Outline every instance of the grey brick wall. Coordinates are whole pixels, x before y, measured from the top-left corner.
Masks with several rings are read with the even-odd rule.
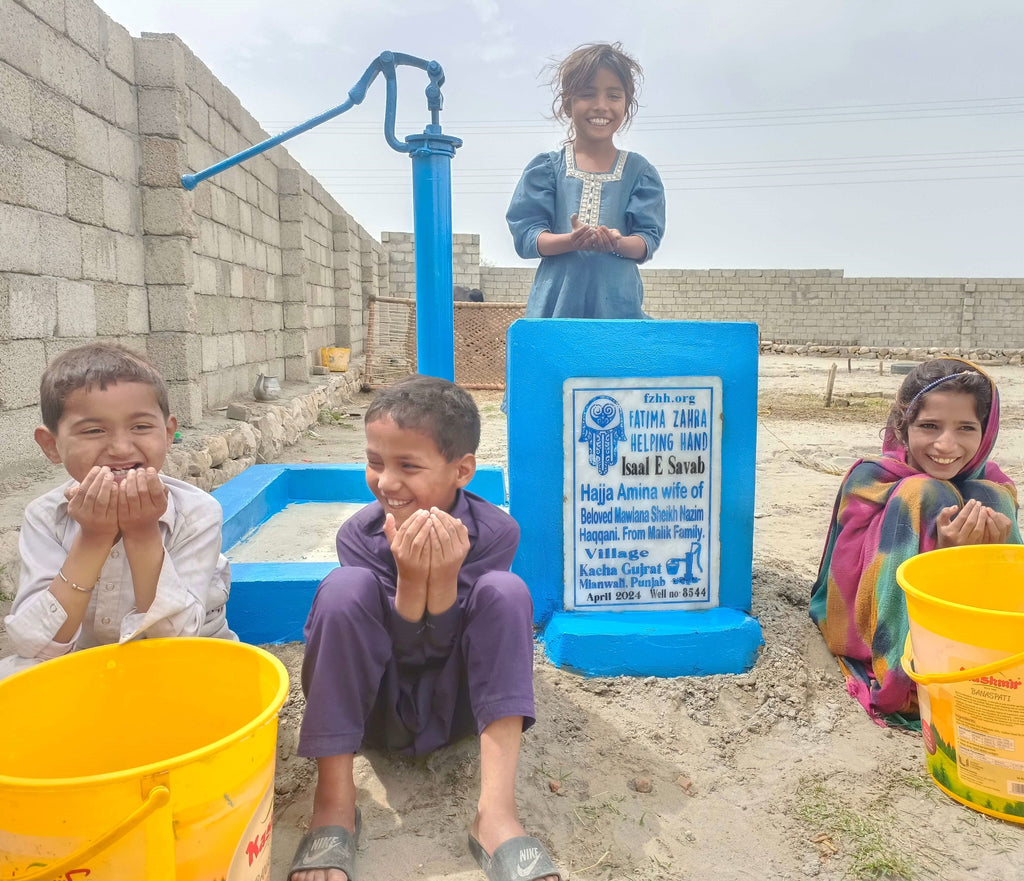
[[[644,308],[652,317],[665,319],[757,322],[763,340],[798,343],[833,343],[841,345],[932,347],[972,349],[1024,349],[1024,279],[874,278],[845,278],[841,270],[641,270],[645,291]],[[486,301],[526,302],[535,269],[528,267],[504,268],[484,266],[479,273]]]
[[[151,355],[168,379],[173,411],[184,425],[195,424],[205,410],[248,395],[258,372],[276,373],[285,379],[307,379],[323,345],[347,345],[357,358],[363,351],[367,297],[389,291],[385,251],[280,146],[189,190],[181,188],[180,174],[207,166],[268,137],[235,97],[175,35],[147,33],[136,39],[89,0],[50,2],[0,0],[0,468],[37,455],[30,430],[38,421],[38,383],[46,362],[60,351],[94,338],[117,339]]]

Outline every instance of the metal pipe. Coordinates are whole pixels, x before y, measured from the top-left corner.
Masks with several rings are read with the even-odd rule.
[[[347,101],[289,130],[239,152],[199,172],[181,175],[182,186],[190,190],[203,181],[345,112],[363,101],[369,87],[378,75],[384,75],[385,87],[384,139],[396,151],[410,154],[413,162],[413,177],[417,342],[417,369],[421,373],[454,380],[454,330],[451,198],[451,161],[462,139],[442,134],[438,117],[443,104],[441,89],[445,79],[441,64],[401,53],[384,52],[371,63],[355,86],[349,92]],[[395,135],[398,65],[417,67],[427,72],[430,81],[425,92],[431,119],[422,135],[408,135],[402,143]]]

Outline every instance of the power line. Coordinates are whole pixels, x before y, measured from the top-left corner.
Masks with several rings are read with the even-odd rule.
[[[671,184],[664,186],[667,192],[679,192],[701,190],[781,188],[794,187],[819,187],[903,183],[958,182],[962,181],[1007,180],[1024,178],[1024,174],[1019,175],[979,175],[955,177],[950,176],[938,177],[909,177],[857,180],[812,181],[808,182],[790,181],[785,182],[732,184],[701,186],[686,186]],[[369,190],[359,190],[339,189],[345,196],[366,195],[389,196],[407,196],[411,190],[411,188],[387,190],[376,188]],[[511,196],[511,189],[493,190],[453,187],[453,193],[462,196]]]
[[[914,102],[808,107],[641,116],[634,121],[632,128],[650,132],[688,130],[861,122],[898,121],[1004,115],[1024,112],[1024,95],[994,98],[954,99]],[[561,125],[555,121],[543,122],[537,119],[515,120],[446,119],[442,123],[450,130],[470,134],[534,134],[561,130]],[[383,124],[379,121],[345,120],[337,119],[324,124],[328,131],[340,130],[353,134],[379,134]],[[269,129],[276,128],[283,131],[298,125],[302,120],[271,120],[263,124]],[[416,131],[424,122],[404,120],[396,123],[396,129]]]
[[[1003,150],[936,152],[897,154],[877,154],[831,157],[804,157],[768,160],[739,160],[724,162],[658,163],[659,172],[663,178],[676,174],[700,170],[767,169],[789,166],[862,163],[866,165],[883,164],[929,163],[921,169],[934,168],[930,163],[945,161],[964,162],[985,159],[1005,159],[1024,158],[1024,150],[1002,149]],[[362,182],[369,177],[375,179],[386,178],[408,179],[411,173],[407,164],[402,162],[402,167],[380,168],[318,168],[310,172],[319,179],[343,180],[350,176]],[[461,165],[456,162],[453,166],[453,181],[482,177],[497,180],[512,177],[518,180],[522,167],[477,167]]]

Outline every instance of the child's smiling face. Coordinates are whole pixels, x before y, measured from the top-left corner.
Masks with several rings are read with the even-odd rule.
[[[446,459],[429,433],[399,427],[389,416],[366,424],[367,456],[366,480],[370,489],[387,513],[394,514],[396,527],[401,527],[416,510],[436,507],[447,512],[451,509],[458,489],[467,485],[475,470],[475,456],[467,454],[450,462]]]
[[[908,464],[936,479],[948,480],[956,476],[974,457],[980,446],[982,438],[982,426],[976,411],[976,401],[973,395],[963,392],[946,392],[937,390],[927,394],[913,420],[906,428],[907,456]]]
[[[570,114],[576,135],[577,145],[586,147],[610,141],[623,122],[626,110],[625,88],[618,76],[608,68],[600,67],[593,78],[581,92],[570,99]]]
[[[104,390],[97,387],[77,389],[66,398],[62,415],[55,434],[42,426],[36,429],[36,441],[51,462],[63,464],[70,476],[80,483],[94,466],[109,467],[116,482],[122,480],[131,469],[152,467],[159,471],[164,462],[176,428],[175,417],[164,417],[154,389],[148,384],[136,382],[110,383]]]

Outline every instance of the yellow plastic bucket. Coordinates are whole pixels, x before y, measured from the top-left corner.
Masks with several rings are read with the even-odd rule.
[[[286,670],[275,657],[256,647],[218,639],[177,638],[148,640],[84,650],[36,666],[0,682],[0,879],[22,881],[121,881],[241,881],[269,878],[277,715],[289,688]]]
[[[950,797],[980,812],[1018,823],[1024,823],[1024,547],[1016,545],[982,545],[944,549],[919,555],[901,564],[896,577],[906,596],[910,630],[902,667],[917,684],[927,768],[934,782]]]

